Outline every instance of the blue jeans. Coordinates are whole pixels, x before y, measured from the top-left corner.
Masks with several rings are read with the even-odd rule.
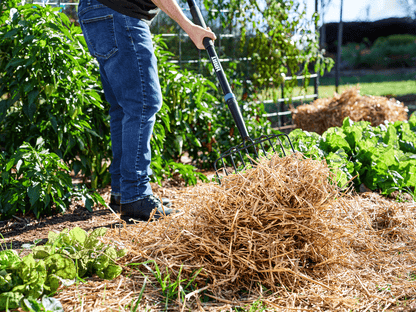
[[[112,194],[121,196],[121,204],[133,202],[153,193],[148,178],[152,173],[150,168],[151,158],[151,152],[150,141],[155,121],[155,116],[162,104],[162,98],[157,69],[157,61],[154,53],[152,40],[148,24],[144,21],[123,15],[103,5],[96,0],[80,0],[78,14],[81,27],[91,55],[97,59],[100,67],[100,74],[106,100],[110,103],[110,123],[113,157],[113,161],[110,167]]]

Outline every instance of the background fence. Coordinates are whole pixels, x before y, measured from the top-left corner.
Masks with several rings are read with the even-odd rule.
[[[173,21],[168,17],[165,13],[161,12],[152,23],[151,28],[152,33],[161,35],[167,43],[168,49],[172,54],[170,62],[178,64],[180,68],[197,72],[211,78],[216,76],[210,72],[209,60],[206,56],[205,51],[198,50],[193,44],[186,33]],[[243,78],[239,80],[242,86],[246,86],[252,84],[250,77],[253,70],[251,66],[251,58],[247,57],[247,52],[243,50],[239,49],[240,43],[240,31],[238,28],[231,26],[234,22],[224,26],[221,20],[221,16],[225,16],[226,10],[220,11],[220,17],[215,20],[210,20],[209,25],[212,30],[216,33],[217,37],[216,45],[217,53],[229,78],[238,71]],[[294,107],[304,102],[308,102],[318,98],[319,82],[319,78],[317,74],[313,74],[308,77],[302,76],[295,76],[301,85],[305,78],[313,79],[314,89],[313,94],[305,94],[294,96],[293,94],[287,95],[284,92],[284,83],[280,85],[279,92],[274,91],[272,95],[257,89],[258,97],[255,101],[247,104],[256,104],[263,103],[267,113],[265,116],[272,122],[272,126],[281,130],[290,130],[293,126],[291,112],[288,108],[287,102],[291,102]],[[78,24],[77,12],[78,0],[55,0],[51,1],[47,0],[37,1],[30,0],[29,2],[35,4],[56,6],[62,8],[61,11],[67,15],[73,23]],[[183,7],[183,10],[190,19],[191,15],[187,7]],[[204,16],[208,15],[201,3],[200,7]],[[292,80],[294,77],[285,77],[284,81]]]

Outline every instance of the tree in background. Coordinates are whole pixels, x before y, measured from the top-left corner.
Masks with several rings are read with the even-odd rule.
[[[261,2],[253,0],[231,0],[227,2],[220,0],[209,1],[204,0],[204,5],[212,19],[220,19],[223,27],[231,26],[241,32],[240,50],[246,49],[246,56],[252,58],[251,78],[257,86],[277,88],[284,82],[285,76],[299,74],[309,75],[311,70],[323,74],[325,69],[331,70],[334,61],[324,57],[319,47],[319,36],[316,30],[319,17],[316,13],[309,20],[307,16],[305,8],[302,9],[299,2],[291,0],[266,0]],[[286,94],[290,94],[297,83],[295,78],[289,82],[285,83]],[[305,79],[305,87],[309,84],[309,80]],[[228,10],[226,14],[220,13],[224,9]],[[217,10],[209,10],[213,7]]]

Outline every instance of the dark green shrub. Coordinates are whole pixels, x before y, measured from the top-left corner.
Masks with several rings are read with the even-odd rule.
[[[374,42],[373,47],[378,47],[391,45],[394,46],[407,45],[411,45],[416,44],[416,35],[406,34],[397,34],[395,35],[391,35],[387,37],[380,37]]]
[[[91,207],[98,202],[104,203],[102,198],[97,194],[90,195],[86,188],[73,188],[71,178],[68,171],[69,169],[56,154],[50,152],[44,148],[44,142],[42,138],[38,138],[35,146],[25,143],[9,156],[4,151],[0,156],[0,220],[6,219],[17,214],[26,214],[32,212],[36,218],[46,214],[65,212],[69,205],[72,197],[80,197],[84,199],[86,207],[91,211]]]
[[[34,145],[38,137],[45,139],[45,147],[55,153],[64,160],[67,165],[77,173],[81,171],[86,177],[91,177],[91,186],[95,188],[108,184],[110,176],[105,166],[111,157],[108,117],[105,109],[106,102],[102,101],[101,86],[98,68],[86,50],[86,45],[79,27],[73,26],[65,15],[58,12],[60,8],[44,7],[34,5],[16,6],[15,2],[10,0],[8,9],[1,15],[0,26],[0,147],[11,153],[24,142]],[[11,18],[9,13],[13,5],[17,11]]]
[[[342,59],[347,62],[351,67],[358,68],[374,68],[379,69],[401,67],[412,67],[416,66],[416,36],[412,35],[394,35],[386,37],[381,37],[377,39],[371,48],[367,48],[364,43],[360,44],[351,43],[342,48]]]
[[[358,68],[364,66],[362,65],[363,59],[363,55],[365,55],[365,53],[369,53],[370,51],[364,43],[356,44],[358,43],[348,43],[347,45],[342,47],[341,53],[342,57],[342,61],[347,63],[349,67],[354,68]]]

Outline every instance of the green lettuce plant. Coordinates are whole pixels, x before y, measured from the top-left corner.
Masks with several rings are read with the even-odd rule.
[[[76,275],[76,269],[74,263],[67,257],[60,255],[51,256],[39,261],[35,260],[32,254],[20,258],[15,251],[9,250],[0,251],[0,261],[2,264],[0,272],[0,288],[2,292],[0,295],[0,310],[5,310],[7,305],[10,308],[17,308],[21,300],[26,297],[36,299],[42,296],[42,294],[54,294],[62,282],[66,283],[70,280],[74,280]]]
[[[379,190],[384,194],[390,194],[395,191],[404,191],[415,195],[416,179],[416,114],[412,114],[408,121],[399,121],[392,123],[388,123],[373,127],[366,121],[354,122],[347,117],[344,121],[342,127],[329,128],[322,136],[299,129],[294,130],[289,134],[295,149],[303,153],[307,157],[326,160],[330,168],[334,169],[339,186],[346,186],[351,179],[357,190],[363,182],[370,190]]]
[[[107,230],[106,228],[99,228],[88,233],[80,228],[76,227],[70,231],[66,229],[60,233],[50,232],[48,236],[48,242],[42,246],[34,246],[31,253],[21,258],[15,250],[0,250],[0,310],[13,309],[20,306],[26,311],[40,311],[41,306],[51,311],[64,311],[58,301],[47,297],[55,294],[61,285],[69,286],[82,277],[91,276],[95,274],[104,279],[113,279],[121,274],[122,268],[114,262],[127,253],[125,249],[118,250],[114,247],[101,242],[100,238],[104,236]]]
[[[107,228],[99,228],[94,230],[89,233],[78,227],[76,227],[69,231],[65,230],[60,233],[49,232],[48,241],[45,245],[33,247],[33,256],[37,259],[46,259],[54,255],[67,257],[73,261],[76,265],[76,273],[79,278],[87,276],[91,276],[95,274],[104,279],[112,279],[121,274],[123,268],[113,262],[125,255],[127,251],[126,249],[117,250],[113,247],[103,243],[99,239],[105,235]]]

